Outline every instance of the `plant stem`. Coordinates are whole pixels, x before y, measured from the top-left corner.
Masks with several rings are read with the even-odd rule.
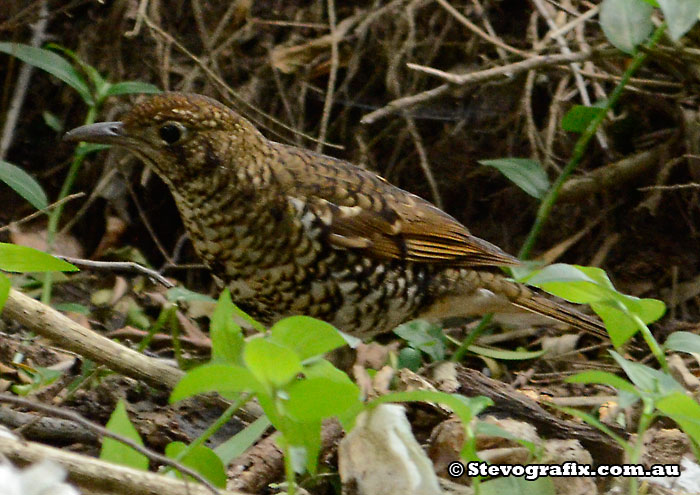
[[[234,416],[235,413],[247,402],[253,397],[249,393],[244,393],[239,396],[237,400],[228,407],[215,422],[210,425],[201,435],[194,440],[184,449],[177,455],[176,460],[180,461],[195,448],[201,445],[215,433]]]
[[[51,253],[55,239],[55,235],[58,230],[58,226],[64,205],[61,200],[68,196],[76,179],[86,155],[76,152],[67,175],[62,186],[57,200],[59,203],[51,212],[49,216],[47,231],[47,252]],[[47,272],[44,277],[41,301],[45,304],[50,304],[53,277],[51,272]],[[84,122],[85,125],[94,123],[97,115],[97,106],[90,106]]]
[[[657,44],[666,29],[665,22],[656,29],[647,43],[644,50],[637,50],[628,67],[622,76],[620,81],[611,94],[602,110],[589,124],[576,143],[571,158],[543,199],[538,209],[535,221],[519,253],[519,258],[524,259],[528,258],[557,198],[564,183],[582,160],[590,142],[610,110],[616,104],[630,79],[643,63],[647,57],[647,52]]]
[[[293,466],[292,457],[290,450],[288,442],[285,437],[284,442],[284,457],[285,473],[287,485],[287,495],[295,495],[296,489],[295,471]]]
[[[659,363],[662,369],[665,373],[670,374],[670,370],[663,351],[646,324],[641,320],[639,316],[633,313],[629,313],[629,315],[636,324],[649,348]]]
[[[484,331],[493,318],[493,313],[490,313],[483,316],[476,328],[466,336],[459,347],[452,356],[451,361],[456,363],[461,362],[468,349]]]
[[[655,407],[653,401],[647,398],[643,398],[643,409],[638,423],[637,436],[632,452],[628,461],[631,464],[639,464],[641,457],[644,441],[645,434],[652,422],[656,417],[653,411]],[[638,481],[636,477],[631,477],[628,491],[629,495],[637,495],[638,491]]]

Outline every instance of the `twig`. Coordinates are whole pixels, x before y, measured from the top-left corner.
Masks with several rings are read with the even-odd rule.
[[[23,218],[10,223],[0,228],[0,232],[7,230],[11,231],[20,225],[26,223],[58,206],[63,204],[69,201],[83,197],[86,193],[80,192],[65,197],[55,202],[43,209],[35,212]]]
[[[70,474],[70,480],[81,488],[82,492],[88,495],[119,493],[134,495],[203,495],[211,493],[208,488],[194,483],[103,461],[86,456],[36,443],[17,440],[12,438],[0,437],[0,452],[12,461],[24,464],[33,463],[46,459],[52,460],[65,467]],[[247,495],[236,491],[227,490],[216,493],[223,495]]]
[[[158,282],[166,288],[173,288],[175,285],[155,270],[145,267],[135,262],[123,262],[101,261],[97,261],[66,256],[54,255],[57,257],[77,266],[95,269],[113,271],[119,271],[133,273],[139,273],[144,274]]]
[[[318,141],[316,147],[317,152],[322,152],[324,147],[333,99],[339,63],[338,44],[336,29],[336,17],[335,4],[334,0],[327,0],[328,17],[329,23],[331,42],[331,65],[320,126]]]
[[[379,109],[364,115],[360,121],[361,124],[368,125],[394,114],[398,113],[403,110],[407,110],[416,106],[429,102],[449,93],[452,89],[451,84],[444,84],[435,88],[413,95],[396,99],[391,101],[385,106]]]
[[[196,471],[174,460],[149,449],[122,435],[108,430],[102,426],[88,420],[76,412],[33,401],[20,397],[4,393],[0,393],[0,403],[6,403],[27,408],[52,416],[72,421],[97,434],[103,437],[108,437],[118,441],[128,446],[154,461],[160,464],[170,466],[192,477],[207,487],[214,495],[219,495],[219,490],[210,483],[209,481]]]
[[[522,61],[475,72],[464,74],[456,74],[447,72],[433,68],[411,63],[406,64],[408,68],[426,73],[440,78],[450,83],[461,86],[463,85],[479,83],[517,74],[523,72],[554,65],[568,64],[575,61],[582,61],[591,58],[595,52],[588,50],[583,51],[557,55],[538,55]],[[369,116],[365,116],[363,120]]]
[[[700,189],[700,183],[685,183],[687,184],[663,185],[655,185],[638,188],[639,191],[646,191],[659,190],[664,191],[677,190]]]
[[[525,57],[531,56],[533,54],[520,50],[509,45],[497,38],[492,37],[470,21],[445,0],[437,0],[437,2],[459,22],[477,35],[490,43],[511,53]]]

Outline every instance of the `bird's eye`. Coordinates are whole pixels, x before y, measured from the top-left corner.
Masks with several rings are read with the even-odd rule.
[[[181,140],[184,135],[186,131],[185,127],[181,124],[172,122],[170,122],[163,125],[159,128],[159,135],[162,140],[169,145],[174,144]]]

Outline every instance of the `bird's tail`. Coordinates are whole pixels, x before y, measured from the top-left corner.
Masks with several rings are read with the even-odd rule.
[[[513,281],[498,273],[467,269],[443,271],[437,278],[437,286],[442,294],[437,297],[433,308],[427,312],[433,315],[446,314],[453,316],[465,316],[469,314],[493,312],[498,313],[512,313],[515,308],[553,319],[607,340],[609,338],[604,325],[595,317],[584,314],[543,294],[537,292],[522,284]]]

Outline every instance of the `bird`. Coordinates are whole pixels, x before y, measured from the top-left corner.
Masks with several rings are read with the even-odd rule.
[[[502,268],[521,265],[521,261],[493,244],[475,236],[459,221],[424,199],[395,186],[377,174],[343,160],[268,139],[248,120],[218,101],[199,94],[163,92],[133,106],[118,121],[89,124],[70,130],[64,140],[108,144],[125,148],[157,173],[170,190],[195,250],[222,287],[229,288],[233,301],[251,316],[267,326],[287,316],[306,315],[326,321],[346,333],[365,340],[389,332],[401,324],[419,318],[431,320],[482,315],[490,313],[506,314],[517,320],[530,312],[606,338],[603,323],[534,289],[507,278]]]

